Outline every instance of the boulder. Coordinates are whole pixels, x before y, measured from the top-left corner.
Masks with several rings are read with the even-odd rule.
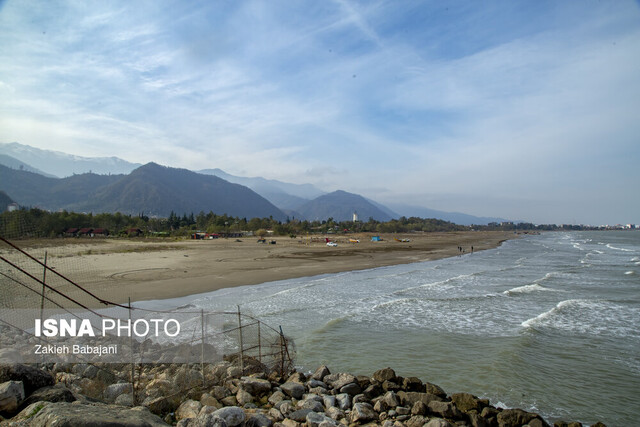
[[[439,418],[432,418],[422,427],[455,427],[455,426],[446,420]]]
[[[181,404],[175,412],[175,416],[176,420],[179,420],[187,418],[197,418],[202,408],[202,404],[198,401],[192,400],[186,400]]]
[[[478,412],[482,410],[482,406],[477,396],[475,396],[469,393],[455,393],[451,395],[451,399],[458,409],[464,412],[468,412],[472,410],[478,411]]]
[[[331,395],[322,395],[324,407],[328,409],[328,408],[336,406],[336,397]]]
[[[240,389],[236,394],[237,405],[243,406],[254,401],[254,397],[249,393],[246,391],[242,389]]]
[[[446,392],[440,387],[437,385],[430,383],[426,382],[425,385],[424,391],[429,394],[432,394],[438,396],[442,398],[446,398],[447,396]]]
[[[407,427],[421,427],[428,422],[428,418],[427,418],[422,415],[414,415],[408,420],[406,422]]]
[[[340,388],[339,391],[341,393],[346,393],[352,396],[354,396],[358,394],[362,391],[359,385],[355,383],[350,383]]]
[[[50,386],[41,388],[37,390],[24,400],[23,404],[21,405],[23,408],[33,403],[41,401],[56,402],[72,402],[76,400],[76,398],[70,390],[62,384],[58,384],[55,386]]]
[[[279,386],[285,394],[293,398],[297,399],[301,399],[305,392],[305,387],[301,383],[295,382],[287,382]]]
[[[324,377],[330,374],[330,371],[328,367],[324,365],[318,367],[314,373],[312,374],[311,378],[315,380],[323,381]]]
[[[281,391],[277,390],[279,391],[275,391],[268,399],[268,401],[271,405],[275,406],[278,403],[286,399],[286,398],[285,394]]]
[[[373,376],[372,376],[374,380],[378,381],[379,383],[383,383],[386,381],[391,381],[393,382],[396,378],[396,374],[394,370],[389,367],[382,369],[375,372],[374,372]]]
[[[432,401],[427,405],[430,412],[439,416],[443,418],[454,419],[458,419],[462,417],[462,413],[450,402]]]
[[[115,384],[112,384],[106,387],[103,393],[104,398],[109,401],[114,401],[119,395],[127,393],[132,393],[133,389],[131,383],[119,383]]]
[[[254,414],[248,418],[245,422],[244,427],[270,427],[273,425],[273,421],[264,415],[262,414]]]
[[[25,397],[24,384],[20,381],[6,381],[0,385],[0,411],[11,413],[15,412],[23,401]]]
[[[25,395],[28,396],[38,389],[44,387],[54,385],[54,379],[52,375],[31,365],[17,364],[0,364],[0,383],[3,383],[7,381],[20,381],[23,383]]]
[[[310,409],[299,409],[289,414],[288,417],[290,419],[300,423],[304,423],[306,420],[307,415],[312,412],[315,412]]]
[[[222,408],[216,411],[211,415],[221,418],[225,421],[228,427],[234,427],[241,424],[245,421],[246,416],[244,412],[241,408],[234,406],[230,406],[228,407]]]
[[[179,421],[176,426],[179,427],[228,427],[224,420],[211,414],[206,414],[193,418],[186,418]]]
[[[407,378],[404,378],[402,384],[402,389],[406,391],[423,392],[425,387],[423,383],[419,378],[415,377],[411,377]]]
[[[530,413],[521,409],[516,408],[514,409],[505,409],[497,415],[497,419],[499,427],[519,427],[528,424],[532,421],[536,419],[543,423],[540,425],[547,427],[548,425],[539,415],[534,413]]]
[[[259,396],[271,392],[271,383],[267,380],[251,377],[240,377],[240,388],[244,390],[254,396]]]
[[[313,399],[307,399],[298,404],[301,410],[302,409],[310,409],[315,412],[324,412],[324,407],[323,403]]]
[[[326,423],[325,425],[336,426],[338,425],[335,420],[329,417],[324,414],[315,412],[310,412],[306,418],[306,422],[308,427],[319,427],[321,424]]]
[[[352,403],[352,401],[351,396],[345,393],[340,394],[336,395],[336,399],[337,407],[343,410],[347,410],[351,409]]]
[[[428,407],[422,401],[418,401],[412,406],[411,411],[412,415],[426,415],[428,412]]]
[[[325,412],[331,419],[338,420],[345,418],[345,412],[341,409],[337,407],[329,407]]]
[[[397,395],[402,405],[412,407],[416,402],[421,401],[426,405],[433,401],[443,401],[439,396],[427,393],[416,392],[412,392],[398,391]]]
[[[366,403],[357,403],[353,405],[352,410],[350,414],[350,423],[360,423],[369,421],[376,420],[378,417],[370,404]]]
[[[140,427],[158,427],[167,425],[162,419],[142,407],[128,408],[115,405],[93,404],[85,404],[81,405],[65,402],[37,402],[27,407],[16,416],[12,421],[28,420],[28,425],[33,427],[62,426],[87,427],[110,427],[115,426]]]
[[[286,382],[296,382],[302,384],[306,383],[306,377],[303,373],[299,372],[295,372],[288,378]]]
[[[353,383],[357,383],[357,380],[355,376],[347,373],[339,373],[335,374],[327,375],[324,382],[336,390],[339,390],[346,385]]]
[[[388,391],[382,398],[381,400],[385,403],[388,408],[394,408],[400,405],[400,401],[397,394],[396,393],[392,391]]]

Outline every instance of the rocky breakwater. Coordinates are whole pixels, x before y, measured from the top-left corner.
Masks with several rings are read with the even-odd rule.
[[[541,427],[550,425],[539,415],[519,409],[503,409],[492,406],[489,401],[466,393],[447,394],[438,386],[413,377],[401,378],[390,368],[378,370],[371,377],[332,372],[324,365],[309,375],[298,372],[284,378],[275,373],[257,372],[244,376],[239,368],[227,362],[205,366],[204,376],[199,366],[179,365],[148,365],[141,368],[135,385],[126,382],[126,369],[114,373],[110,384],[101,389],[91,384],[97,381],[104,383],[108,376],[100,376],[92,365],[54,366],[48,371],[31,366],[15,364],[0,366],[0,413],[3,417],[0,426],[120,426],[141,427],[175,425],[182,427],[324,427],[364,425],[390,427],[513,427],[520,426]],[[577,427],[583,424],[557,421],[555,427]],[[89,397],[80,392],[85,390],[101,390],[99,397]]]

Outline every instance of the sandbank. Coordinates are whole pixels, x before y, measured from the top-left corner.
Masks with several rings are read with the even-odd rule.
[[[73,238],[14,242],[41,260],[47,251],[47,264],[105,300],[120,303],[135,301],[175,298],[243,285],[251,285],[280,280],[432,260],[461,255],[460,246],[468,255],[473,245],[474,252],[497,247],[504,241],[516,237],[513,232],[491,231],[467,231],[458,232],[395,234],[381,235],[383,240],[378,242],[371,241],[371,234],[325,236],[337,242],[337,247],[327,246],[323,237],[267,237],[267,243],[257,243],[257,237],[199,240],[92,238]],[[360,243],[352,243],[349,239],[358,239]],[[408,242],[395,241],[409,238]]]

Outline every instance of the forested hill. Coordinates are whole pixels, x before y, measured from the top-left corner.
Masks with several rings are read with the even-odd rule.
[[[88,173],[59,179],[45,177],[34,173],[11,169],[0,165],[0,190],[4,191],[21,206],[34,206],[50,210],[66,209],[81,212],[119,212],[127,214],[135,214],[142,213],[167,217],[172,212],[211,212],[249,218],[258,217],[272,217],[279,220],[286,220],[286,215],[271,203],[248,188],[237,184],[232,184],[218,177],[198,174],[184,169],[170,168],[150,163],[138,168],[128,175],[99,175]]]
[[[168,217],[171,212],[210,212],[248,218],[261,217],[272,217],[279,220],[286,220],[286,215],[271,203],[248,188],[238,184],[233,184],[215,176],[202,175],[185,169],[172,168],[150,163],[135,170],[111,185],[100,189],[85,203],[79,204],[77,208],[84,210],[127,213],[132,214],[143,212],[148,215]]]

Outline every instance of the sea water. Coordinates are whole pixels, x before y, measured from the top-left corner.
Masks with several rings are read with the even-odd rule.
[[[510,240],[498,248],[441,260],[274,282],[223,290],[162,303],[165,308],[188,300],[191,307],[208,310],[236,310],[236,306],[274,327],[281,325],[285,333],[295,340],[298,368],[310,371],[324,363],[334,372],[370,375],[377,369],[390,366],[401,376],[412,376],[440,385],[450,394],[465,391],[487,399],[495,406],[518,407],[539,413],[549,421],[561,419],[591,424],[599,420],[610,426],[640,425],[640,231],[606,232],[552,232]]]

